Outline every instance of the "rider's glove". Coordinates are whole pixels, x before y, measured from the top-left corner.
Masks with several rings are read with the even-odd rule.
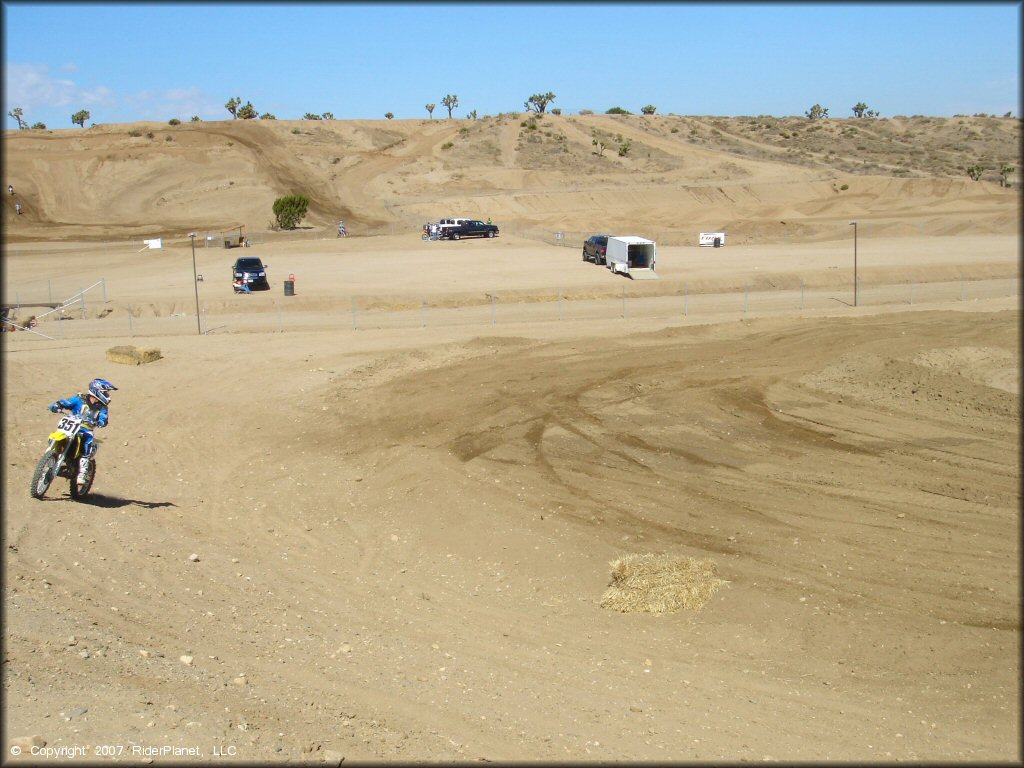
[[[60,410],[60,406],[56,403],[54,403],[49,406],[49,410],[54,413],[56,413]]]

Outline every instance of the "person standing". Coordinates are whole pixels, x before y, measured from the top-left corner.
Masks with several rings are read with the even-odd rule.
[[[9,193],[12,197],[14,194],[14,190],[13,185],[9,185],[8,189],[9,191]]]
[[[20,203],[16,203],[15,210],[16,208],[16,214],[20,215],[22,212],[22,206]]]

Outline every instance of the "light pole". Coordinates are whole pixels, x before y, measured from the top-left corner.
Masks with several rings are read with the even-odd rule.
[[[849,225],[853,226],[854,230],[854,306],[856,307],[858,304],[857,279],[857,221],[850,221]]]
[[[196,266],[195,243],[196,233],[193,232],[189,234],[191,241],[193,268],[194,281],[195,297],[197,320],[197,331],[200,336],[202,334],[199,310],[198,287],[198,278]]]

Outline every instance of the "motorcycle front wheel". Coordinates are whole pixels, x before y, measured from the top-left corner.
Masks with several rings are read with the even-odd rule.
[[[54,478],[54,471],[57,461],[57,456],[52,452],[48,450],[43,455],[39,461],[32,478],[30,492],[33,498],[41,499],[48,489]]]
[[[93,483],[96,471],[96,461],[94,457],[89,463],[89,469],[87,470],[85,482],[81,483],[78,482],[78,473],[77,468],[72,467],[72,473],[70,481],[70,494],[72,499],[79,500],[86,496],[89,492]]]

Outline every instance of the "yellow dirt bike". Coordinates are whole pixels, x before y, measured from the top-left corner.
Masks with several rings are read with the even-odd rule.
[[[49,488],[54,479],[58,476],[68,478],[70,482],[70,496],[77,501],[87,495],[92,486],[96,470],[95,452],[99,442],[93,437],[93,453],[83,482],[79,482],[78,460],[82,457],[85,437],[82,433],[83,426],[87,428],[95,426],[80,415],[65,413],[61,418],[55,430],[49,434],[49,446],[40,459],[32,478],[30,492],[33,498],[41,499]]]

